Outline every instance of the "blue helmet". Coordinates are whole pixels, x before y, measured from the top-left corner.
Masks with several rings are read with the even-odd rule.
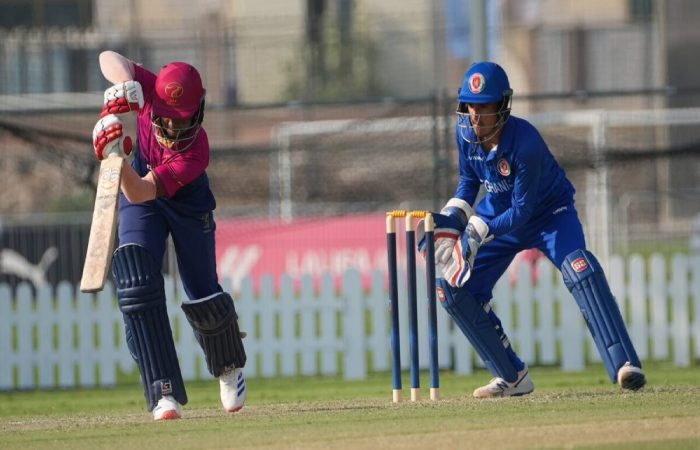
[[[508,78],[503,68],[495,63],[486,61],[475,63],[466,71],[459,93],[458,98],[459,103],[470,103],[481,104],[501,102],[505,98],[512,96],[512,90],[510,87]]]
[[[510,105],[512,97],[512,93],[506,73],[500,65],[492,62],[485,61],[473,64],[467,71],[458,94],[458,104],[457,108],[458,120],[457,125],[464,140],[471,144],[478,144],[489,140],[498,134],[510,116]],[[495,114],[499,119],[494,127],[491,135],[484,138],[478,138],[473,130],[468,105],[473,104],[489,104],[496,103],[500,106]]]

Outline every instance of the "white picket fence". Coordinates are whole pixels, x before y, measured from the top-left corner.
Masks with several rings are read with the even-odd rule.
[[[376,272],[370,291],[363,290],[359,272],[347,271],[339,291],[329,275],[316,290],[311,279],[305,277],[296,291],[291,278],[280,279],[279,295],[275,293],[274,280],[263,276],[256,296],[251,278],[243,281],[236,302],[241,328],[248,333],[245,343],[248,356],[247,376],[341,375],[347,379],[362,379],[371,371],[390,370],[388,296],[383,274]],[[74,294],[75,286],[62,283],[54,293],[42,288],[34,295],[28,285],[19,286],[13,299],[8,285],[0,285],[0,390],[107,385],[115,385],[118,369],[129,373],[135,368],[124,342],[122,318],[111,285],[98,295]],[[677,366],[687,366],[700,358],[700,258],[689,259],[682,255],[674,255],[669,268],[661,256],[656,255],[646,260],[634,255],[627,260],[611,258],[608,275],[641,360],[670,360]],[[494,306],[519,354],[528,364],[557,365],[568,371],[582,370],[587,363],[600,361],[574,300],[561,282],[559,273],[545,260],[538,266],[540,283],[532,286],[527,265],[521,265],[517,285],[511,286],[506,276],[497,286],[494,295]],[[165,280],[168,305],[184,378],[190,380],[209,377],[203,357],[179,305],[184,295],[172,280]],[[470,373],[479,362],[469,344],[442,309],[438,308],[440,366],[462,374]],[[427,369],[427,308],[424,277],[418,276],[418,291],[423,299],[419,308],[420,365]],[[402,366],[408,368],[406,288],[401,286]]]

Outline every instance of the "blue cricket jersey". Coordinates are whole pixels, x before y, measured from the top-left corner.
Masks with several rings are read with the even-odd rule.
[[[489,227],[490,233],[497,236],[509,233],[551,212],[560,207],[572,204],[575,190],[535,127],[527,121],[511,115],[503,128],[498,146],[492,152],[486,152],[480,144],[470,144],[461,137],[459,127],[457,131],[457,142],[459,153],[459,171],[460,177],[455,196],[465,200],[472,206],[483,183],[486,194],[475,210],[478,215],[483,218]],[[469,129],[470,137],[476,140],[473,130]]]

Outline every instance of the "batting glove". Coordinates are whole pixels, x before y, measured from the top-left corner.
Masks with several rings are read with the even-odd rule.
[[[132,141],[130,137],[123,135],[123,123],[117,116],[110,114],[98,120],[93,130],[93,144],[96,157],[100,161],[106,158],[109,154],[114,153],[121,157],[127,157],[131,154],[132,148]]]
[[[133,80],[129,80],[122,83],[116,84],[109,88],[104,93],[104,102],[101,117],[111,114],[116,114],[127,113],[131,111],[136,111],[144,107],[144,98],[141,84],[137,81]]]

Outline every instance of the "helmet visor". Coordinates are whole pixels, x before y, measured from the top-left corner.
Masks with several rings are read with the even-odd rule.
[[[199,121],[197,116],[191,117],[189,120],[176,118],[164,118],[153,113],[151,116],[151,124],[158,143],[162,148],[166,148],[175,152],[180,152],[189,148],[195,141],[201,127],[201,121]]]

